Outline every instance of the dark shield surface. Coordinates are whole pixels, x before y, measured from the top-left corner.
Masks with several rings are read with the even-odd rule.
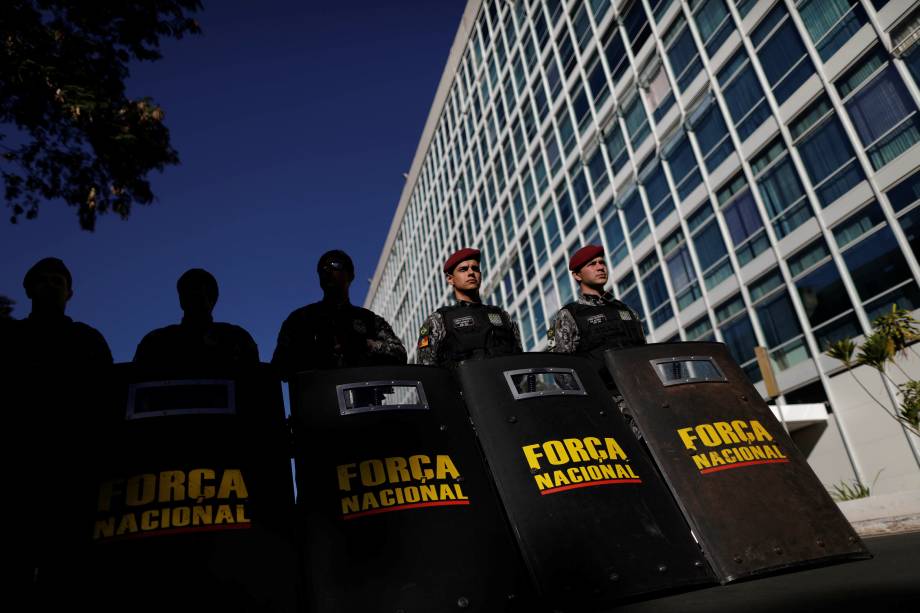
[[[530,571],[544,599],[558,610],[594,609],[624,599],[716,583],[679,510],[649,459],[643,452],[590,362],[568,355],[531,353],[512,357],[463,362],[458,369],[465,400],[508,515]]]
[[[722,343],[685,343],[649,345],[605,352],[607,364],[667,482],[721,581],[728,582],[760,574],[824,563],[869,557],[866,549],[783,428]]]
[[[446,370],[421,365],[346,369],[300,373],[292,382],[291,391],[295,432],[298,511],[305,533],[306,570],[311,612],[421,611],[428,612],[533,610],[527,603],[526,576],[481,456],[456,386]]]
[[[79,433],[86,443],[81,466],[87,467],[67,503],[67,534],[54,557],[39,573],[42,600],[66,602],[66,607],[99,611],[298,611],[298,557],[293,530],[293,483],[290,466],[289,442],[280,383],[266,366],[243,371],[158,372],[125,365],[114,368],[106,399],[88,410]]]

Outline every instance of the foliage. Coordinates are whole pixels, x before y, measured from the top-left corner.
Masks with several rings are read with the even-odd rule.
[[[157,61],[161,39],[200,33],[198,23],[188,16],[201,8],[200,0],[121,0],[117,2],[92,2],[80,0],[4,0],[0,14],[0,167],[6,203],[12,210],[11,221],[35,218],[42,200],[62,199],[77,210],[80,226],[92,231],[98,214],[111,210],[125,219],[133,203],[149,204],[154,198],[147,176],[151,172],[178,163],[178,155],[172,147],[163,112],[150,98],[129,99],[124,91],[130,60]]]
[[[910,429],[916,434],[920,435],[920,382],[912,379],[903,384],[894,384],[900,397],[900,406],[891,411],[879,399],[875,398],[855,376],[851,368],[863,365],[869,366],[879,371],[883,378],[890,380],[885,369],[890,364],[897,366],[895,359],[899,356],[906,356],[912,344],[920,339],[920,325],[910,312],[893,305],[891,311],[875,319],[873,323],[874,329],[859,346],[849,338],[842,339],[830,345],[824,353],[830,357],[841,361],[857,382],[888,414]]]
[[[863,484],[857,480],[849,481],[841,481],[830,488],[830,493],[833,500],[840,502],[868,497],[870,494],[870,487]]]
[[[920,381],[912,380],[898,386],[901,394],[900,418],[909,423],[915,428],[920,429]]]

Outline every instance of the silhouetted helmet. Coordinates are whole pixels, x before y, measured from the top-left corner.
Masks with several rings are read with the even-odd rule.
[[[187,271],[181,275],[177,282],[177,290],[180,297],[185,293],[196,287],[205,286],[212,303],[216,304],[219,293],[218,284],[216,278],[206,270],[198,268],[194,268]]]
[[[317,265],[317,272],[321,273],[324,267],[328,267],[334,269],[346,270],[354,277],[354,265],[352,260],[346,252],[337,249],[328,251],[319,258]]]
[[[61,259],[53,257],[48,257],[40,260],[29,269],[26,274],[23,281],[23,288],[28,291],[38,274],[47,273],[60,274],[67,280],[67,289],[72,289],[72,277],[69,270]]]

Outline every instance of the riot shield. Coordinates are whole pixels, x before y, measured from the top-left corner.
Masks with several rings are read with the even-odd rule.
[[[295,458],[298,506],[306,535],[305,550],[311,612],[422,611],[426,612],[534,610],[527,605],[526,577],[476,443],[456,387],[447,371],[426,366],[393,366],[299,373],[290,383],[295,436]]]
[[[74,480],[84,486],[77,498],[62,506],[70,535],[40,574],[41,598],[57,605],[101,611],[219,610],[224,611],[298,611],[298,558],[293,529],[293,485],[290,462],[290,436],[285,420],[280,383],[267,366],[235,372],[162,373],[124,365],[117,367],[105,402],[86,410],[84,427],[72,436],[85,436],[88,475]]]
[[[722,583],[762,574],[811,565],[871,557],[779,422],[721,343],[690,342],[650,345],[604,352],[606,363],[662,473]]]
[[[532,576],[543,597],[556,610],[591,610],[617,601],[662,592],[716,584],[680,512],[650,461],[635,439],[591,363],[570,355],[532,353],[515,356],[461,363],[457,370],[465,399],[501,497]]]

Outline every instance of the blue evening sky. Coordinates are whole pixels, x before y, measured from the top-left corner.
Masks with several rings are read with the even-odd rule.
[[[279,326],[291,310],[321,298],[314,267],[319,254],[336,247],[350,252],[358,268],[351,301],[362,305],[388,230],[425,121],[465,5],[465,0],[344,2],[210,0],[198,16],[204,34],[164,44],[162,61],[132,66],[129,95],[150,95],[162,106],[181,164],[151,177],[158,201],[147,207],[136,207],[127,222],[112,214],[100,218],[95,233],[80,231],[74,210],[57,201],[43,204],[38,219],[13,225],[0,220],[0,293],[16,300],[14,318],[26,317],[30,307],[20,283],[25,272],[38,259],[48,256],[62,257],[73,273],[75,294],[68,307],[69,316],[98,328],[108,340],[116,361],[129,361],[140,338],[151,329],[178,322],[181,316],[175,289],[176,278],[189,267],[204,267],[217,276],[221,292],[214,319],[243,325],[257,341],[263,362],[270,360]]]

